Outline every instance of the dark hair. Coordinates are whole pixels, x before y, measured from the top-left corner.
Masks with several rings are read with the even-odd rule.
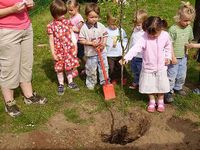
[[[58,18],[58,17],[66,14],[67,12],[67,8],[65,4],[62,0],[53,0],[50,6],[50,10],[51,14],[54,18]]]
[[[163,20],[159,17],[155,16],[151,16],[149,17],[144,21],[142,26],[143,30],[149,34],[154,35],[158,32],[162,30],[167,28],[168,25],[166,20]]]
[[[93,11],[97,14],[100,15],[100,10],[99,6],[95,3],[88,3],[85,8],[85,14],[87,17],[89,13]]]

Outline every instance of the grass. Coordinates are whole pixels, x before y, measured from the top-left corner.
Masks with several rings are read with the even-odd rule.
[[[34,54],[33,83],[34,90],[41,95],[46,96],[49,100],[47,105],[40,106],[38,105],[32,105],[28,106],[23,103],[22,95],[20,89],[16,89],[15,96],[18,105],[24,114],[20,117],[14,118],[9,117],[4,111],[4,107],[3,100],[0,101],[0,132],[8,133],[11,132],[24,132],[36,129],[46,122],[57,112],[63,112],[65,115],[67,120],[77,123],[84,123],[80,116],[81,116],[77,107],[82,108],[86,113],[90,114],[97,113],[110,107],[114,106],[119,108],[119,110],[123,110],[129,107],[140,106],[142,110],[146,108],[147,96],[131,90],[126,86],[122,89],[118,86],[115,88],[117,96],[115,104],[111,102],[105,103],[103,95],[102,89],[98,84],[94,91],[89,91],[85,86],[84,79],[77,77],[75,80],[81,89],[80,92],[76,92],[66,89],[64,96],[58,96],[56,92],[57,90],[57,80],[53,68],[53,60],[52,62],[50,51],[48,46],[44,47],[38,47],[37,44],[48,44],[48,38],[46,32],[46,26],[51,19],[48,7],[43,9],[31,16],[34,30]],[[170,26],[173,24],[173,18],[180,3],[180,1],[174,0],[140,0],[137,7],[146,9],[150,15],[158,15],[167,20]],[[189,95],[183,98],[177,96],[174,104],[179,112],[191,111],[200,116],[200,97],[191,93]],[[122,24],[128,35],[130,36],[132,28],[132,17],[135,10],[135,1],[131,1],[124,9],[124,16]],[[104,3],[100,3],[101,11],[101,22],[105,24],[106,14],[108,11],[112,11],[117,15],[119,12],[119,7],[109,1]],[[187,81],[193,84],[197,83],[198,79],[197,63],[190,58],[188,66],[188,70]],[[74,104],[72,105],[75,107],[62,109],[66,103]],[[133,77],[130,72],[128,83],[131,83]],[[82,5],[81,12],[82,14],[84,12],[84,8]],[[193,5],[195,0],[190,0]],[[125,67],[129,70],[129,66]]]

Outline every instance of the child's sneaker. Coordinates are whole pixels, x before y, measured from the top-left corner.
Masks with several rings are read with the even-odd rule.
[[[129,86],[129,89],[138,89],[139,86],[137,85],[139,84],[133,83]]]
[[[60,84],[58,87],[58,95],[63,95],[64,93],[64,85]]]
[[[16,101],[14,100],[12,101],[6,102],[5,105],[5,111],[12,117],[16,117],[21,115],[21,113],[17,105],[16,106]]]
[[[170,92],[166,93],[164,95],[164,102],[170,104],[168,103],[172,103],[174,101],[173,94]]]
[[[79,91],[80,90],[76,83],[72,82],[68,84],[68,87],[73,90],[75,91]]]
[[[181,95],[182,96],[186,96],[187,95],[186,90],[185,92],[182,88],[181,90],[174,90],[175,93]]]
[[[34,92],[33,94],[34,95],[29,98],[24,97],[24,100],[25,104],[29,104],[27,105],[34,103],[43,104],[47,103],[47,99],[44,97],[40,97],[42,96],[38,95]]]

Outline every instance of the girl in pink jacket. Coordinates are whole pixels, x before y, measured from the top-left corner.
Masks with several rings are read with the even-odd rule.
[[[141,39],[128,51],[124,58],[126,63],[127,62],[137,55],[138,52],[141,52],[143,61],[142,66],[139,83],[139,92],[141,93],[148,94],[149,99],[149,103],[147,109],[148,112],[154,112],[157,107],[157,111],[162,112],[165,110],[164,103],[164,93],[169,92],[170,88],[169,84],[169,80],[167,76],[167,65],[170,63],[172,51],[172,45],[169,34],[165,31],[162,30],[163,26],[166,21],[161,19],[160,17],[150,16],[143,24],[143,29],[145,32]],[[156,96],[157,98],[157,104],[156,101]]]

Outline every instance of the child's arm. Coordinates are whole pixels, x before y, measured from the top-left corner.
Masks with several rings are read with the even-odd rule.
[[[84,22],[82,21],[80,21],[77,25],[72,27],[72,28],[75,33],[79,33],[82,26],[83,26]]]
[[[171,63],[173,64],[177,64],[178,62],[176,57],[175,56],[174,50],[172,48],[172,58]]]
[[[53,34],[50,34],[49,36],[49,40],[50,48],[52,56],[55,61],[58,61],[58,58],[55,53],[54,49],[54,45]]]
[[[188,49],[195,48],[200,48],[200,43],[188,43],[190,44],[186,44],[186,46]]]

